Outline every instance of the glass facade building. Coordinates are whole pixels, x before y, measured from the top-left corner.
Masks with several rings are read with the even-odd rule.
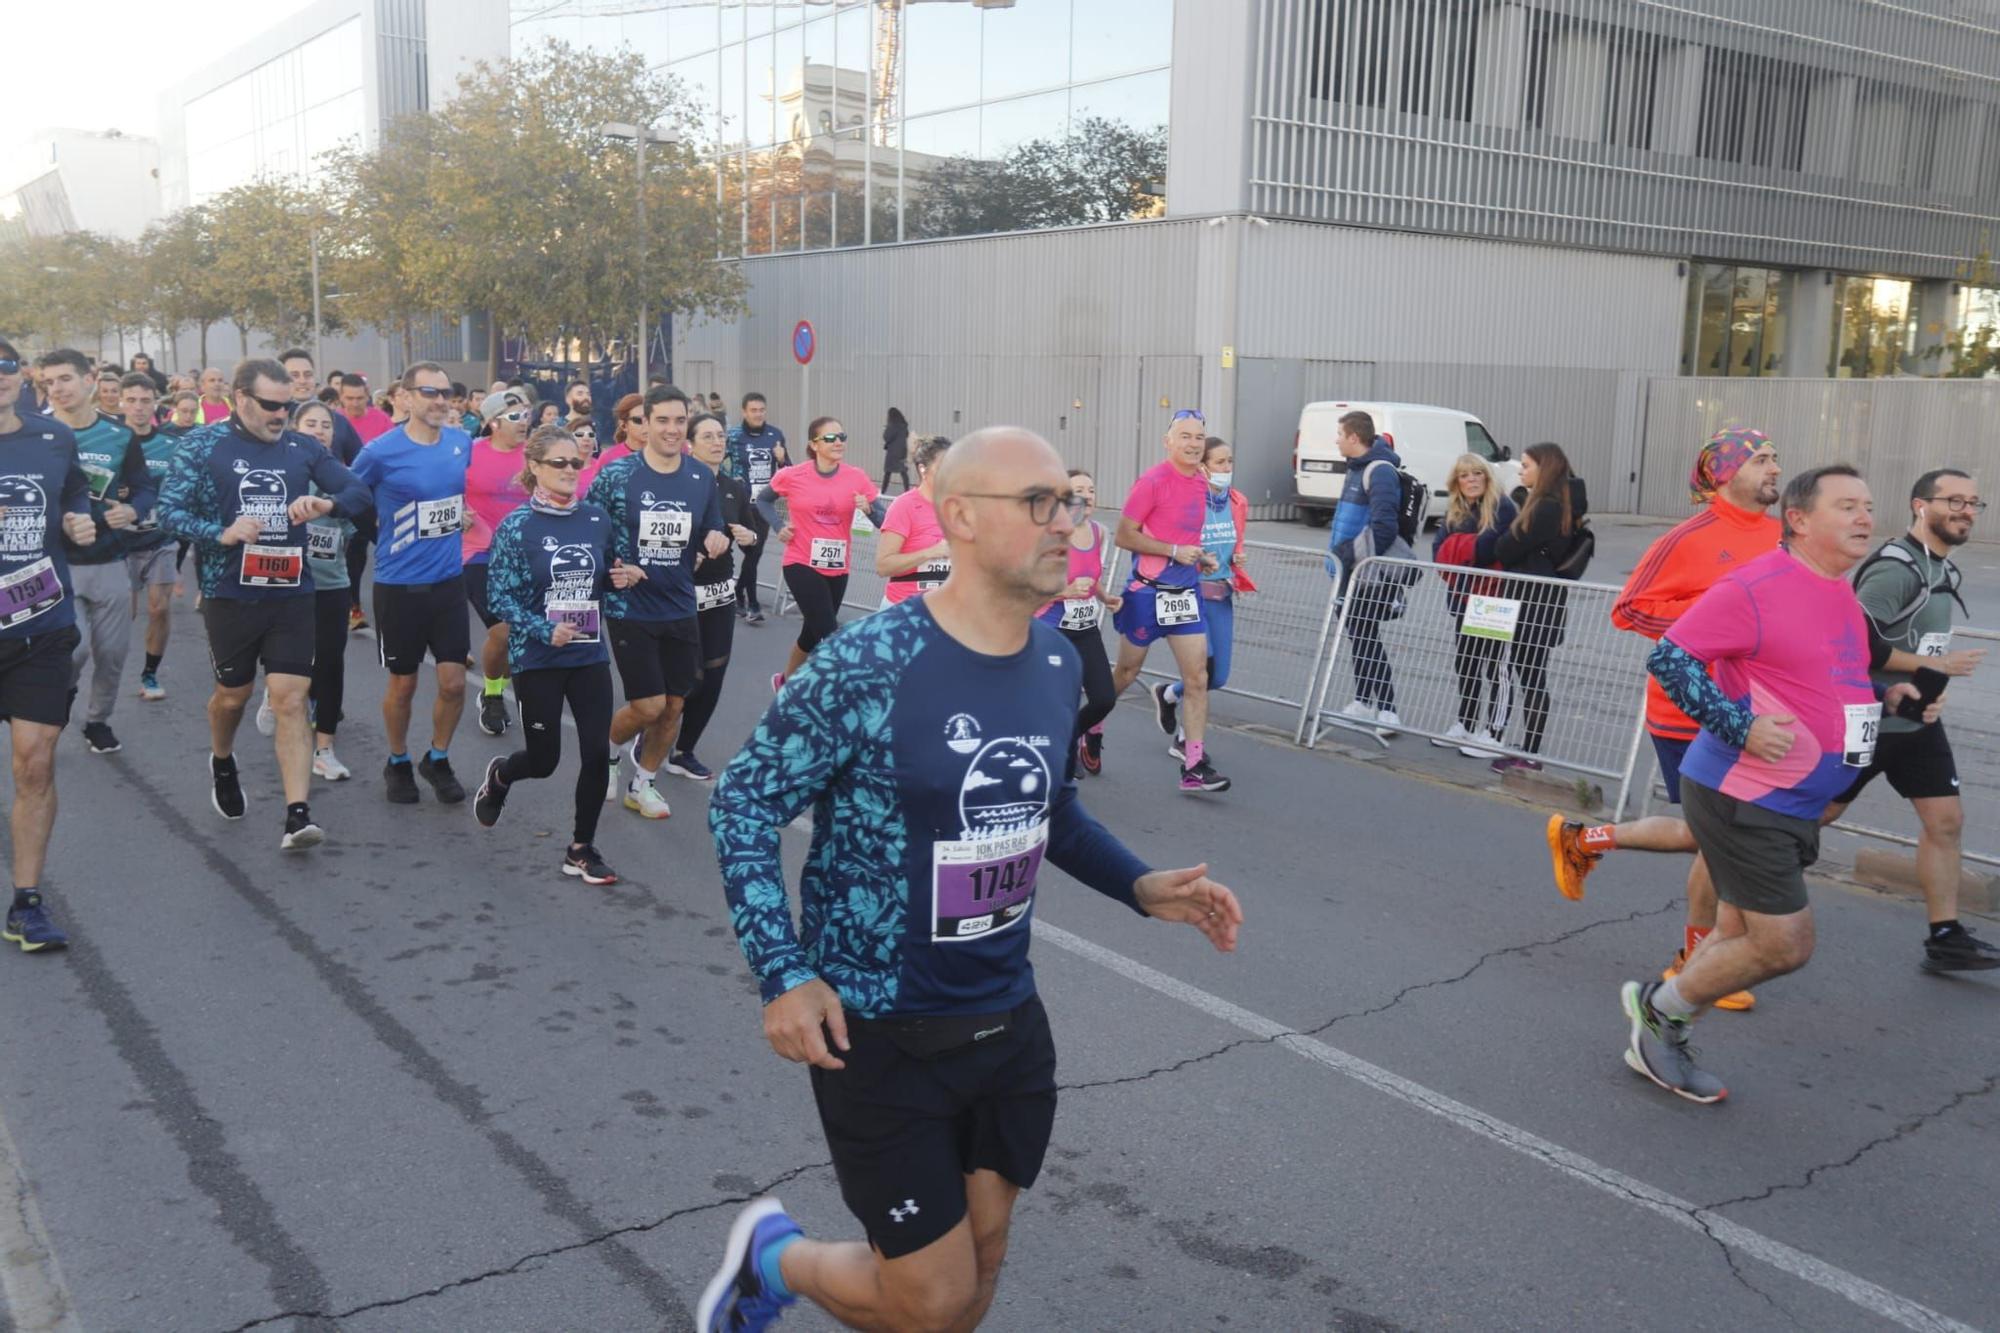
[[[286,176],[303,174],[321,154],[363,134],[365,126],[361,21],[353,17],[189,101],[184,109],[187,202],[197,204],[262,174]]]
[[[814,3],[727,3],[616,7],[585,0],[514,0],[509,45],[518,53],[546,37],[605,50],[628,44],[677,81],[699,108],[698,135],[716,162],[716,187],[738,255],[796,252],[1159,216],[1164,211],[1173,0],[820,0]]]

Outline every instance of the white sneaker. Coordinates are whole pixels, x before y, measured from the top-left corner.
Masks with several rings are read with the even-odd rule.
[[[620,766],[620,753],[614,750],[610,760],[607,790],[605,800],[609,802],[618,800],[623,791]]]
[[[268,737],[274,735],[276,724],[275,714],[270,704],[267,688],[261,696],[255,718],[255,726],[259,734]]]
[[[1500,757],[1505,751],[1491,747],[1499,745],[1500,737],[1495,732],[1486,735],[1474,737],[1471,743],[1460,746],[1460,753],[1466,757],[1478,759],[1491,759]],[[1490,745],[1482,742],[1490,742]]]
[[[1383,708],[1377,714],[1376,719],[1380,724],[1376,730],[1378,737],[1386,740],[1398,734],[1401,725],[1399,716],[1393,709]]]
[[[649,819],[664,819],[671,816],[669,803],[658,792],[653,782],[635,780],[624,794],[623,803],[625,807]]]
[[[1358,699],[1353,699],[1339,711],[1341,716],[1363,721],[1374,721],[1378,712],[1375,707]]]
[[[1460,723],[1454,722],[1441,738],[1432,738],[1431,744],[1443,748],[1453,748],[1471,742],[1474,735]]]
[[[351,772],[342,762],[331,747],[315,749],[312,768],[315,776],[328,781],[345,781],[352,777]]]

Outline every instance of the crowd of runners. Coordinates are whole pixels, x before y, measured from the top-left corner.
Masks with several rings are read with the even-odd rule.
[[[32,953],[66,946],[40,888],[56,808],[56,745],[81,692],[87,749],[110,754],[134,624],[142,625],[141,708],[166,701],[190,651],[169,654],[172,601],[191,592],[207,635],[207,791],[224,821],[251,810],[234,747],[246,712],[273,742],[283,794],[281,849],[303,853],[328,837],[310,806],[313,783],[354,780],[338,753],[350,637],[372,636],[383,673],[384,800],[467,802],[452,750],[468,701],[482,732],[521,740],[479,772],[471,812],[487,828],[562,765],[564,727],[575,730],[574,822],[558,869],[593,886],[617,882],[595,839],[606,803],[654,821],[671,815],[661,773],[713,786],[707,816],[735,931],[762,992],[769,1043],[809,1072],[840,1189],[866,1239],[815,1241],[772,1198],[742,1211],[698,1313],[703,1329],[762,1329],[801,1296],[857,1328],[971,1328],[992,1301],[1016,1194],[1035,1183],[1055,1115],[1054,1046],[1027,957],[1036,885],[1044,861],[1146,917],[1193,926],[1219,951],[1235,949],[1244,911],[1206,866],[1150,867],[1082,809],[1076,780],[1105,771],[1103,721],[1164,639],[1178,678],[1149,692],[1181,792],[1228,791],[1209,746],[1209,694],[1229,677],[1236,596],[1253,594],[1231,446],[1182,409],[1109,527],[1095,518],[1096,482],[1032,433],[1009,426],[914,440],[894,413],[904,491],[893,499],[847,459],[848,429],[833,416],[811,420],[796,450],[751,393],[737,420],[665,383],[602,405],[580,384],[558,406],[517,382],[474,395],[434,363],[411,364],[379,402],[357,376],[326,392],[304,350],[166,387],[150,364],[118,373],[64,348],[29,361],[0,339],[0,713],[11,723],[13,896],[3,938]],[[1946,683],[1977,668],[1981,654],[1949,648],[1960,574],[1950,558],[1984,511],[1971,475],[1944,468],[1914,479],[1907,532],[1878,544],[1869,489],[1851,467],[1782,475],[1770,440],[1729,430],[1701,448],[1690,482],[1701,511],[1654,542],[1616,604],[1615,624],[1654,639],[1646,718],[1670,796],[1685,814],[1594,827],[1552,816],[1546,830],[1557,886],[1571,899],[1613,850],[1693,853],[1685,931],[1662,980],[1624,986],[1628,1064],[1682,1098],[1720,1100],[1724,1083],[1695,1062],[1687,1032],[1707,1007],[1750,1008],[1756,986],[1805,964],[1814,943],[1804,877],[1828,822],[1880,774],[1918,810],[1930,971],[2000,967],[2000,954],[1958,921],[1960,797],[1941,715]],[[1560,572],[1582,504],[1559,448],[1541,445],[1523,492],[1502,498],[1468,465],[1434,551],[1446,566]],[[801,626],[759,724],[717,774],[699,756],[725,685],[737,623],[764,624],[756,572],[768,543]],[[1331,536],[1329,574],[1405,542],[1399,460],[1365,417],[1342,423],[1351,487]],[[1465,744],[1488,741],[1479,699],[1508,670],[1523,684],[1531,730],[1547,713],[1547,644],[1502,663],[1475,647],[1456,659]],[[887,589],[880,610],[839,625],[863,515]],[[1357,716],[1397,726],[1386,658],[1357,652]],[[782,835],[809,812],[811,847],[795,887],[783,871]]]

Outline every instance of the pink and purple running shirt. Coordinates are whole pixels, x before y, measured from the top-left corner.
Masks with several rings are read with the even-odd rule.
[[[462,560],[466,563],[481,563],[487,559],[495,531],[503,518],[528,500],[528,494],[517,481],[527,456],[520,448],[505,452],[494,448],[489,439],[478,439],[473,443],[465,480],[465,499],[473,520],[462,536]]]
[[[933,503],[918,490],[911,489],[898,496],[890,505],[882,525],[882,532],[898,534],[903,539],[901,550],[906,553],[924,550],[943,542],[944,538]],[[941,584],[950,572],[950,558],[946,556],[925,563],[910,573],[890,579],[885,588],[885,602],[892,605],[916,596]]]
[[[829,578],[848,574],[857,496],[870,506],[880,495],[875,484],[862,469],[843,463],[831,474],[822,474],[811,460],[780,469],[771,477],[770,488],[789,502],[789,520],[793,533],[782,558],[782,565],[804,565]]]
[[[1206,476],[1198,470],[1190,475],[1181,473],[1171,461],[1163,461],[1140,476],[1128,496],[1121,515],[1134,521],[1145,536],[1179,546],[1198,547],[1201,543],[1209,486]],[[1160,555],[1141,555],[1135,560],[1134,572],[1156,582],[1176,587],[1194,587],[1200,578],[1196,565],[1179,565]]]
[[[1783,548],[1757,558],[1716,583],[1665,634],[1666,639],[1709,666],[1722,693],[1755,715],[1788,714],[1797,719],[1794,745],[1783,759],[1773,764],[1728,744],[1705,728],[1694,741],[1682,763],[1682,776],[1729,796],[1787,815],[1816,820],[1830,801],[1848,787],[1872,757],[1881,711],[1869,675],[1870,650],[1862,608],[1845,578],[1821,576]]]

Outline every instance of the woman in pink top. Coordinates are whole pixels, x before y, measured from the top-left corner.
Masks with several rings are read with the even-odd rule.
[[[837,418],[819,417],[810,424],[807,441],[808,460],[777,471],[754,502],[784,546],[783,577],[805,623],[783,672],[773,676],[774,691],[804,662],[816,645],[838,627],[838,613],[848,582],[854,513],[860,508],[880,527],[887,515],[877,487],[865,472],[844,462],[848,436]],[[787,514],[781,516],[776,501],[787,501]]]
[[[891,503],[881,527],[875,558],[876,572],[888,580],[884,594],[884,606],[893,605],[941,585],[951,571],[949,548],[937,519],[932,482],[934,470],[951,442],[940,435],[921,438],[910,458],[918,473],[918,484]]]
[[[1111,539],[1106,529],[1092,517],[1096,499],[1094,477],[1084,469],[1070,469],[1068,474],[1073,493],[1089,506],[1071,534],[1067,571],[1069,581],[1062,594],[1038,612],[1038,617],[1059,629],[1078,651],[1083,667],[1084,700],[1076,722],[1076,761],[1084,772],[1096,776],[1102,769],[1102,724],[1117,702],[1111,666],[1102,638],[1103,611],[1118,612],[1124,599],[1105,590],[1106,561]]]
[[[508,726],[502,692],[508,674],[508,624],[490,611],[487,598],[489,553],[498,524],[529,498],[517,479],[522,471],[522,449],[527,433],[528,408],[524,404],[495,415],[489,423],[490,434],[474,441],[466,475],[465,500],[472,521],[463,534],[464,579],[469,603],[487,630],[480,651],[480,668],[486,683],[480,704],[480,728],[490,735],[501,735]]]

